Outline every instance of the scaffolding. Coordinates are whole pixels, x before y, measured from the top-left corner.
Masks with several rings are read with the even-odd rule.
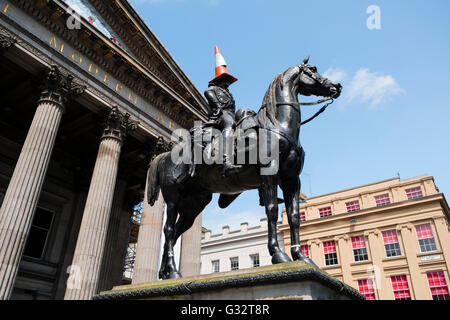
[[[136,254],[137,241],[141,219],[142,212],[143,202],[141,202],[134,206],[130,221],[130,233],[127,250],[124,263],[123,276],[123,284],[127,284],[131,283],[133,276],[134,265]]]

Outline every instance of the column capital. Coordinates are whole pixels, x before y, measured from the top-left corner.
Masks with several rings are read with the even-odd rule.
[[[126,113],[124,114],[120,112],[117,106],[113,106],[106,117],[104,123],[104,128],[103,132],[102,139],[109,138],[113,138],[118,139],[121,143],[129,133],[137,128],[138,122],[136,121],[130,120],[130,114]]]
[[[370,234],[374,234],[375,236],[379,236],[381,233],[379,229],[371,229],[373,230],[369,230],[364,232],[364,236],[369,236]]]
[[[413,225],[410,223],[404,223],[406,224],[401,224],[396,227],[396,228],[397,231],[401,231],[403,229],[407,229],[411,231],[413,229]]]
[[[320,246],[321,242],[319,239],[315,239],[308,241],[308,243],[309,245],[314,244],[318,246]]]
[[[4,30],[2,29],[0,29],[0,47],[3,51],[4,50],[11,47],[13,44],[17,42],[17,40],[10,34]]]
[[[66,75],[62,74],[60,70],[56,65],[52,65],[50,69],[46,74],[41,85],[41,95],[38,103],[48,102],[59,106],[63,108],[68,100],[72,99],[81,94],[85,91],[86,87],[73,82],[74,77],[71,75]]]
[[[334,237],[334,240],[337,241],[342,240],[347,241],[349,240],[349,236],[345,234],[341,235],[338,235]]]

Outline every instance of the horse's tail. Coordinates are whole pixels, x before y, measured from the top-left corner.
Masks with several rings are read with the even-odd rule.
[[[151,162],[148,172],[147,179],[148,179],[147,184],[147,200],[150,205],[153,206],[157,199],[160,191],[160,186],[158,170],[159,164],[160,161],[165,154],[163,153],[164,154],[160,154],[154,158]]]

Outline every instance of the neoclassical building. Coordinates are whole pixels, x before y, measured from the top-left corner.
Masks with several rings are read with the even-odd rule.
[[[0,114],[0,299],[89,299],[96,293],[122,283],[123,265],[130,235],[137,239],[133,283],[156,280],[158,258],[164,209],[162,198],[151,208],[144,202],[140,225],[130,224],[133,207],[144,198],[147,167],[152,156],[170,149],[171,132],[180,128],[190,128],[195,120],[206,121],[208,106],[199,92],[148,27],[126,0],[107,1],[91,0],[0,0],[0,82],[2,86]],[[186,275],[199,273],[200,238],[201,218],[182,239],[180,261],[181,269]]]
[[[301,222],[300,235],[302,250],[321,268],[334,277],[357,289],[369,299],[385,300],[402,299],[429,300],[449,299],[450,233],[449,225],[450,213],[448,204],[443,193],[439,192],[432,176],[425,175],[418,177],[402,180],[395,178],[309,198],[300,205]],[[283,212],[283,223],[280,229],[284,234],[285,251],[290,254],[290,238],[286,212]]]
[[[301,224],[300,229],[301,248],[304,254],[308,256],[324,271],[358,290],[365,295],[368,300],[449,300],[450,230],[449,226],[450,210],[444,194],[440,193],[432,176],[426,175],[404,180],[395,178],[309,198],[303,196],[300,205]],[[212,235],[209,230],[203,228],[203,235],[201,253],[201,273],[204,274],[263,266],[271,263],[267,248],[267,223],[262,218],[261,225],[249,228],[247,223],[242,223],[240,230],[230,231],[228,226],[224,226],[221,234]],[[278,225],[278,240],[281,246],[290,256],[290,231],[285,209]]]

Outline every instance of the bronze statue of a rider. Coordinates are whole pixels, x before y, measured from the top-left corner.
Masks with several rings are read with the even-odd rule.
[[[222,174],[226,176],[231,173],[234,173],[240,170],[243,166],[232,164],[233,158],[233,140],[235,125],[235,102],[231,93],[229,92],[228,87],[237,80],[237,79],[227,72],[226,63],[217,46],[215,46],[215,63],[216,67],[215,72],[215,78],[209,82],[209,85],[204,94],[211,108],[211,110],[208,123],[213,123],[222,131],[223,153],[223,167]]]

